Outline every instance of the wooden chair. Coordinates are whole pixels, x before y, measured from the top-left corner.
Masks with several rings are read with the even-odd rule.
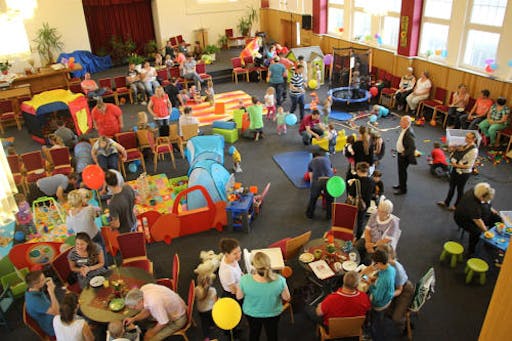
[[[334,238],[346,241],[353,241],[354,239],[354,233],[353,229],[342,227],[336,227],[332,226],[330,230],[324,233],[323,238],[326,238],[328,234],[333,234]]]
[[[504,137],[508,138],[508,142],[507,147],[504,154],[508,154],[512,146],[512,124],[508,124],[510,125],[506,128],[497,132],[496,144],[499,145],[500,145],[501,141],[501,138]]]
[[[171,46],[173,47],[177,47],[179,45],[178,41],[176,37],[170,37]]]
[[[249,70],[243,67],[241,58],[237,57],[233,58],[231,58],[231,63],[233,68],[232,72],[232,76],[233,82],[234,80],[237,85],[238,81],[238,75],[241,74],[245,74],[246,78],[246,81],[249,82]]]
[[[333,339],[345,338],[350,337],[358,337],[361,341],[363,334],[362,327],[367,316],[358,316],[356,317],[330,318],[328,320],[328,329],[329,329],[328,333],[323,325],[318,325],[318,332],[319,332],[321,341]]]
[[[188,125],[184,125],[181,127],[182,135],[181,140],[182,138],[182,146],[187,144],[188,140],[198,135],[198,124],[186,124]]]
[[[391,75],[391,86],[388,88],[383,88],[381,91],[379,99],[379,104],[387,106],[390,108],[393,108],[395,104],[395,98],[394,96],[399,86],[401,78],[400,77]]]
[[[243,59],[245,67],[248,71],[249,73],[254,72],[256,72],[258,75],[258,79],[260,80],[262,79],[261,74],[261,68],[254,65],[254,60],[252,56],[247,56],[243,58]]]
[[[285,253],[283,256],[284,259],[287,260],[294,258],[301,250],[304,245],[310,241],[311,235],[312,231],[308,231],[296,237],[288,239],[285,244]]]
[[[157,170],[158,160],[160,159],[165,160],[165,154],[169,154],[174,169],[176,169],[175,159],[174,156],[172,144],[170,142],[168,137],[159,137],[155,140],[152,132],[148,132],[148,142],[150,146],[153,153],[153,161],[154,171],[156,174]]]
[[[51,262],[51,266],[54,271],[57,275],[61,283],[65,286],[67,290],[77,293],[81,292],[78,281],[72,284],[69,283],[70,276],[72,275],[71,267],[70,269],[68,258],[67,260],[68,255],[72,248],[68,248],[68,249],[61,253]]]
[[[193,280],[192,279],[189,286],[188,295],[186,312],[187,318],[187,322],[184,327],[178,330],[171,335],[178,335],[182,336],[184,340],[188,341],[188,338],[186,334],[187,331],[191,326],[193,322],[193,308],[195,300],[195,281]]]
[[[447,92],[447,90],[443,88],[439,87],[438,86],[435,90],[433,98],[422,100],[418,105],[416,113],[416,117],[422,117],[423,115],[423,111],[425,107],[434,110],[436,106],[444,104],[446,98]]]
[[[119,244],[119,250],[121,253],[123,266],[137,267],[142,269],[149,273],[153,274],[153,264],[147,256],[146,246],[146,242],[145,237],[143,232],[130,232],[117,235],[117,240]]]
[[[69,89],[72,93],[79,94],[84,94],[84,92],[80,84],[80,83],[76,84],[71,84],[69,85]]]
[[[448,105],[443,103],[435,106],[434,109],[430,123],[433,127],[437,125],[437,118],[439,114],[443,116],[442,123],[443,130],[446,126],[448,115],[449,107]],[[454,92],[452,92],[450,96],[450,98],[448,104],[452,102],[454,94]]]
[[[172,273],[170,278],[161,278],[157,280],[157,284],[163,285],[168,287],[172,290],[176,292],[178,291],[179,278],[180,270],[180,264],[179,255],[175,252],[173,259],[172,269]]]
[[[210,74],[206,73],[206,65],[204,62],[200,62],[196,64],[196,71],[199,75],[202,81],[205,80],[212,80],[212,76]]]
[[[28,184],[36,182],[38,180],[47,176],[47,173],[45,169],[45,164],[40,151],[35,151],[31,152],[25,153],[20,156],[23,163],[26,174],[26,180]]]
[[[13,107],[13,102],[10,100],[0,101],[0,133],[5,134],[5,127],[10,126],[17,126],[17,129],[20,130],[22,129],[22,120],[20,114],[15,111]]]
[[[137,138],[135,132],[125,132],[121,133],[114,134],[118,143],[125,148],[127,156],[126,161],[119,160],[119,161],[123,175],[126,178],[125,164],[139,159],[143,168],[144,172],[146,172],[146,168],[144,160],[144,157],[142,153],[139,149],[137,143]]]
[[[118,98],[122,96],[128,96],[131,105],[132,103],[133,105],[133,91],[127,84],[126,77],[124,76],[117,76],[119,77],[114,77],[115,93],[116,92]]]
[[[100,88],[104,88],[106,91],[101,97],[105,99],[106,98],[114,98],[115,104],[119,106],[118,96],[116,92],[112,89],[112,80],[113,79],[109,78],[98,79],[99,86]]]
[[[25,195],[29,192],[28,184],[25,175],[22,173],[24,172],[22,163],[21,162],[19,155],[7,155],[7,157],[8,163],[16,185],[19,186]]]
[[[185,42],[185,45],[186,47],[187,45],[187,47],[191,45],[188,43],[186,43],[183,38],[182,35],[179,35],[177,36],[176,37],[178,44],[180,44],[184,42]]]
[[[173,66],[175,67],[170,67],[168,70],[171,78],[174,78],[178,80],[178,84],[179,83],[183,85],[185,89],[188,89],[188,84],[187,80],[180,76],[180,70],[178,66]]]
[[[58,174],[62,174],[67,175],[71,174],[74,170],[71,164],[71,158],[68,147],[63,147],[59,148],[49,149],[48,151],[53,168],[52,175]]]
[[[177,145],[183,159],[184,157],[185,159],[184,152],[183,143],[182,139],[179,135],[178,124],[172,124],[170,125],[169,126],[169,133],[168,140],[169,138],[169,143]]]
[[[57,339],[48,335],[44,332],[36,321],[27,313],[26,308],[26,303],[24,303],[23,306],[23,312],[22,312],[24,324],[38,336],[40,340],[46,341],[55,340]]]
[[[332,223],[332,227],[340,228],[344,228],[348,230],[354,231],[356,225],[357,217],[357,207],[355,206],[343,203],[333,203]]]

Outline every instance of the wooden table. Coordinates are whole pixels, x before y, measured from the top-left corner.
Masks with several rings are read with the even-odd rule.
[[[57,89],[62,88],[67,89],[68,87],[69,73],[74,71],[81,70],[82,66],[75,62],[73,69],[66,68],[56,71],[51,69],[47,69],[38,73],[30,75],[19,77],[13,80],[12,86],[29,85],[33,94],[36,94],[44,91]]]
[[[81,292],[79,300],[81,313],[86,317],[91,320],[102,323],[107,323],[111,321],[118,320],[133,316],[137,313],[137,310],[133,310],[126,307],[119,312],[113,312],[108,307],[111,298],[114,294],[114,290],[112,284],[108,288],[102,287],[96,288],[88,287]],[[145,284],[155,282],[154,278],[148,273],[141,269],[133,267],[121,267],[117,269],[109,271],[108,278],[110,281],[119,279],[123,279],[125,283],[125,291],[135,287],[139,287]]]
[[[18,130],[21,130],[21,123],[20,118],[21,116],[19,103],[18,98],[28,97],[30,98],[32,96],[30,84],[23,84],[18,86],[11,86],[7,88],[0,89],[0,101],[11,101],[12,105],[12,109],[15,114],[15,119]]]

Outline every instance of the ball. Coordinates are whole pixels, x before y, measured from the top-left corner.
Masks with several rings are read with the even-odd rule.
[[[18,242],[23,242],[25,239],[25,233],[22,231],[16,231],[14,235],[14,240]]]
[[[136,164],[133,162],[129,164],[128,169],[131,173],[136,173],[138,168]]]
[[[292,126],[296,124],[298,120],[296,115],[294,114],[288,114],[285,118],[285,122],[288,126]]]
[[[308,84],[311,89],[315,89],[318,87],[318,83],[317,80],[313,79],[312,79],[310,80],[309,80]]]
[[[375,97],[378,95],[378,88],[376,87],[371,87],[370,90],[369,90],[372,96]]]

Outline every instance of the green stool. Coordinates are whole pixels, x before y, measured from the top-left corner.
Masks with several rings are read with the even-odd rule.
[[[467,261],[465,270],[466,276],[465,284],[469,284],[470,283],[473,277],[474,273],[478,273],[480,274],[480,278],[479,280],[481,285],[484,285],[486,281],[486,272],[488,271],[489,267],[487,263],[483,260],[478,258],[472,258]]]
[[[440,260],[442,262],[445,260],[448,255],[451,255],[451,257],[450,265],[453,269],[456,265],[458,260],[462,262],[462,255],[464,251],[464,247],[460,244],[456,242],[450,241],[444,244],[443,248],[443,252],[441,253]]]

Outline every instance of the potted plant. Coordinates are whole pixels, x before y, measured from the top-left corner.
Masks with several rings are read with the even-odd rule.
[[[217,53],[220,49],[215,45],[206,45],[203,51],[203,55],[208,55],[211,60],[211,62],[214,62],[216,59],[216,51]]]
[[[125,37],[124,41],[122,37],[113,36],[110,41],[110,54],[112,58],[113,65],[119,65],[126,64],[128,56],[135,51],[136,47],[136,43],[129,37]]]
[[[7,75],[12,64],[9,64],[8,60],[4,61],[6,62],[0,62],[0,71],[3,75]]]
[[[41,59],[41,64],[46,66],[54,63],[54,53],[61,51],[64,45],[62,41],[62,36],[58,32],[56,28],[50,27],[48,23],[44,22],[42,27],[38,30],[36,34],[36,38],[33,40],[36,44],[36,48],[38,52]]]
[[[217,43],[219,48],[226,49],[228,48],[228,37],[224,34],[225,35],[220,34]]]
[[[258,19],[258,15],[257,10],[253,7],[249,7],[249,11],[246,15],[239,18],[239,23],[238,21],[237,27],[242,36],[247,37],[245,36],[250,36],[252,26]]]
[[[144,53],[148,59],[154,59],[155,57],[155,55],[158,51],[158,46],[155,40],[149,40],[144,46]]]
[[[133,54],[129,54],[127,60],[129,65],[130,64],[134,64],[137,66],[141,65],[145,60],[145,58],[135,53],[131,53]]]

